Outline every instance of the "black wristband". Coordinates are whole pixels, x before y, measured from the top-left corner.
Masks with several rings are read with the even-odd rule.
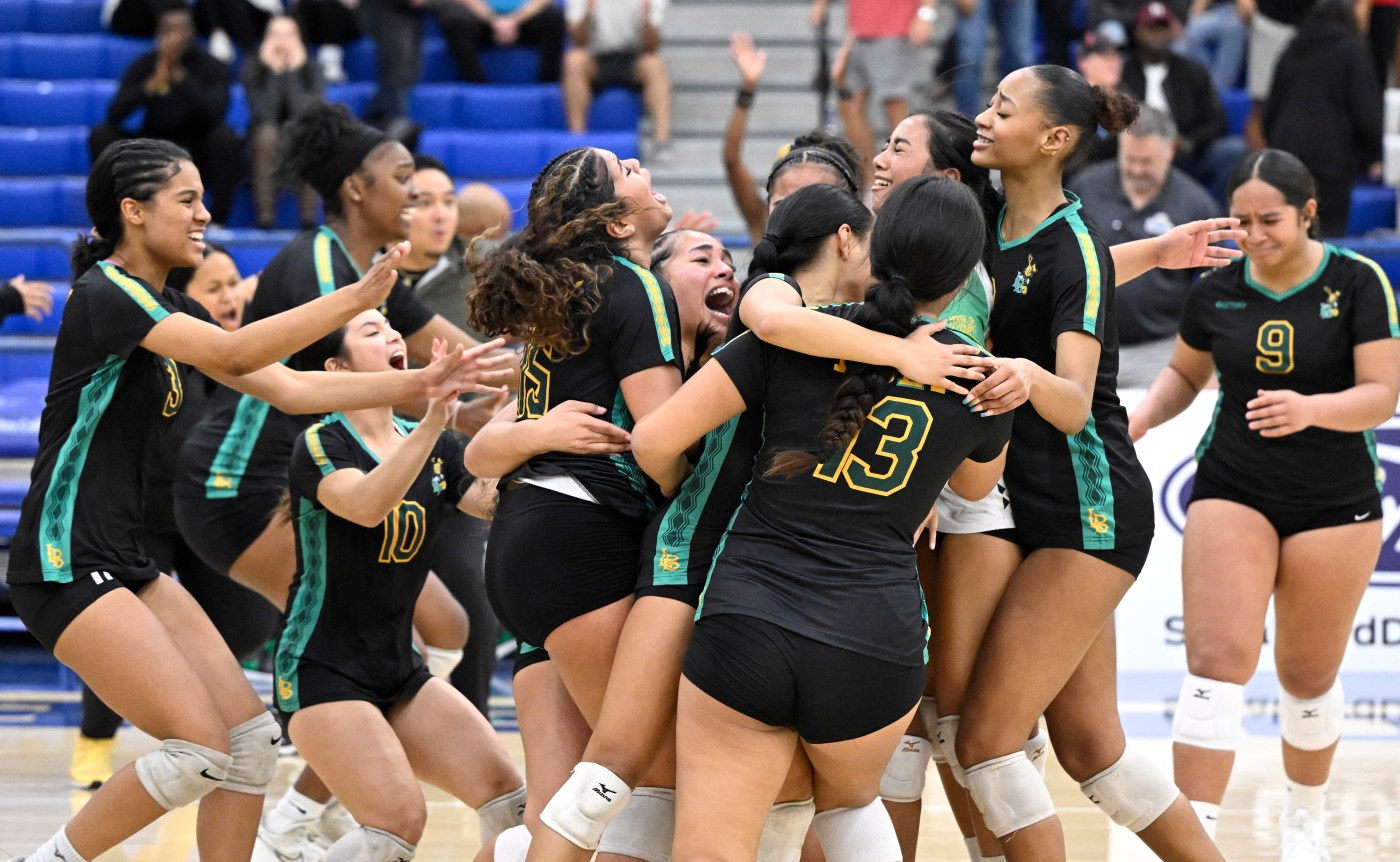
[[[740,88],[737,93],[736,98],[736,107],[746,109],[750,108],[754,102],[755,94],[755,90]]]
[[[839,101],[850,101],[854,96],[852,91],[843,87],[838,87],[836,93]]]
[[[12,314],[19,314],[25,312],[25,304],[23,296],[13,282],[2,282],[0,286],[0,319]]]

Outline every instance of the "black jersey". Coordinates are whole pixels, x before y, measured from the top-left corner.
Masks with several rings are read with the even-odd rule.
[[[919,664],[925,660],[927,626],[916,569],[915,534],[953,470],[967,457],[986,462],[998,456],[1011,433],[1011,414],[985,419],[968,411],[958,395],[893,377],[849,447],[804,476],[767,477],[763,475],[776,452],[813,447],[842,376],[841,363],[773,347],[747,332],[714,355],[751,411],[762,415],[762,445],[741,504],[722,541],[702,603],[702,615],[737,614],[757,617],[822,642],[898,664]],[[948,344],[971,343],[951,329],[934,336]],[[829,307],[822,312],[850,317],[857,305]]]
[[[182,481],[203,485],[208,499],[237,498],[244,483],[252,487],[285,487],[287,465],[294,439],[309,423],[309,418],[288,416],[255,397],[227,391],[218,394],[209,415],[190,435],[181,456]],[[299,235],[277,254],[262,273],[256,293],[244,316],[245,325],[299,306],[359,280],[362,275],[335,233],[328,226]],[[399,281],[381,309],[393,327],[407,337],[425,326],[434,315]],[[323,370],[303,367],[296,355],[287,360],[292,367],[302,370]]]
[[[66,582],[101,571],[122,579],[144,580],[158,575],[156,565],[141,547],[144,500],[143,469],[149,442],[160,425],[177,417],[183,404],[184,384],[178,363],[140,348],[140,343],[156,324],[172,313],[185,313],[212,323],[203,306],[174,290],[159,290],[112,263],[102,261],[76,280],[63,314],[55,346],[49,389],[40,424],[39,447],[12,548],[8,577],[12,583]]]
[[[557,359],[550,351],[528,343],[522,361],[516,421],[539,418],[559,404],[573,399],[609,409],[608,422],[629,431],[634,424],[619,382],[635,373],[666,364],[681,369],[680,354],[672,338],[679,329],[677,307],[670,286],[647,270],[617,256],[608,265],[609,274],[599,278],[600,303],[587,322],[589,346],[579,354]],[[641,471],[630,452],[616,455],[586,455],[552,452],[531,458],[514,477],[570,475],[582,484],[598,502],[630,515],[645,517],[660,501],[656,487]]]
[[[378,684],[396,684],[417,665],[411,635],[413,609],[428,573],[444,504],[456,505],[472,480],[463,463],[463,445],[450,434],[444,432],[403,499],[378,526],[366,528],[330,513],[318,502],[317,493],[322,478],[341,468],[371,471],[380,463],[343,414],[328,415],[296,438],[291,460],[290,489],[296,541],[297,571],[290,591],[287,615],[276,656],[278,708],[288,712],[299,709],[298,668],[310,661],[373,689]],[[396,419],[402,433],[408,434],[413,425]]]
[[[1349,250],[1327,245],[1320,265],[1310,278],[1284,293],[1275,293],[1252,280],[1247,259],[1204,277],[1188,291],[1180,329],[1181,338],[1192,348],[1210,353],[1218,370],[1220,387],[1213,419],[1198,449],[1199,470],[1234,485],[1280,499],[1317,501],[1319,506],[1349,503],[1372,493],[1380,482],[1373,433],[1340,432],[1314,427],[1284,437],[1266,438],[1248,428],[1246,404],[1261,390],[1292,390],[1304,395],[1342,391],[1355,385],[1354,345],[1400,336],[1395,296],[1386,276],[1376,263]]]
[[[1027,358],[1053,374],[1056,364],[1056,341],[1063,332],[1087,332],[1102,344],[1089,418],[1082,431],[1068,436],[1041,417],[1030,403],[1019,409],[1005,474],[1019,537],[1028,546],[1104,550],[1134,546],[1150,540],[1155,527],[1150,481],[1138,461],[1127,431],[1127,416],[1117,397],[1118,339],[1114,308],[1115,273],[1109,248],[1081,216],[1079,199],[1066,191],[1068,200],[1026,237],[999,242],[991,266],[995,297],[990,332],[992,349],[1002,357]]]

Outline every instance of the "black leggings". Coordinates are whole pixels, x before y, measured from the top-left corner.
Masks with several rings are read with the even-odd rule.
[[[484,559],[489,523],[452,509],[446,512],[433,552],[431,567],[454,597],[463,605],[469,619],[469,633],[462,660],[451,674],[450,682],[487,717],[491,679],[496,663],[496,647],[502,630],[487,599],[484,575]]]

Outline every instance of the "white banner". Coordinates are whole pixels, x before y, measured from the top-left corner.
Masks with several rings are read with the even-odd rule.
[[[1154,485],[1157,530],[1146,567],[1117,611],[1119,669],[1124,673],[1185,672],[1186,664],[1183,637],[1181,575],[1181,535],[1195,470],[1194,451],[1208,424],[1215,401],[1214,392],[1205,392],[1181,416],[1147,434],[1136,450]],[[1400,696],[1400,535],[1400,419],[1399,415],[1377,430],[1378,453],[1387,476],[1383,497],[1385,539],[1376,573],[1359,609],[1343,667],[1343,675],[1368,677],[1369,697],[1388,698],[1386,690]],[[1259,668],[1262,675],[1274,670],[1271,643],[1273,620],[1271,611],[1264,634],[1266,641]],[[1120,395],[1129,409],[1145,394],[1140,390],[1124,390]],[[1230,577],[1231,560],[1219,561],[1220,577]]]

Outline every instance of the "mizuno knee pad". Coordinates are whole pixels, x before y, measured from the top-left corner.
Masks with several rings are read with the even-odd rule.
[[[1317,751],[1325,749],[1337,742],[1340,737],[1346,704],[1341,682],[1337,680],[1328,692],[1317,698],[1301,700],[1284,690],[1280,690],[1280,721],[1282,738],[1293,748],[1304,751]]]
[[[838,808],[815,814],[813,826],[828,862],[902,862],[902,853],[893,825],[881,800],[877,799],[860,808]]]
[[[880,781],[879,796],[886,801],[901,803],[920,801],[925,786],[928,767],[935,746],[928,740],[918,736],[905,734],[888,762]]]
[[[480,839],[483,846],[510,828],[522,824],[526,801],[526,788],[524,786],[489,801],[476,810],[479,822]]]
[[[595,763],[581,762],[574,767],[570,777],[544,808],[540,818],[547,826],[582,849],[595,850],[608,823],[627,806],[633,790],[610,769]]]
[[[1097,775],[1080,784],[1080,789],[1086,796],[1116,823],[1135,833],[1141,831],[1154,822],[1174,803],[1180,792],[1173,782],[1141,753],[1129,747],[1119,760]]]
[[[966,770],[966,786],[989,828],[996,837],[1003,838],[1054,815],[1055,811],[1049,792],[1036,768],[1025,755],[1024,751],[1019,751],[980,763]]]
[[[1183,681],[1172,725],[1172,737],[1174,742],[1211,750],[1235,751],[1241,734],[1244,711],[1244,686],[1188,674]]]

